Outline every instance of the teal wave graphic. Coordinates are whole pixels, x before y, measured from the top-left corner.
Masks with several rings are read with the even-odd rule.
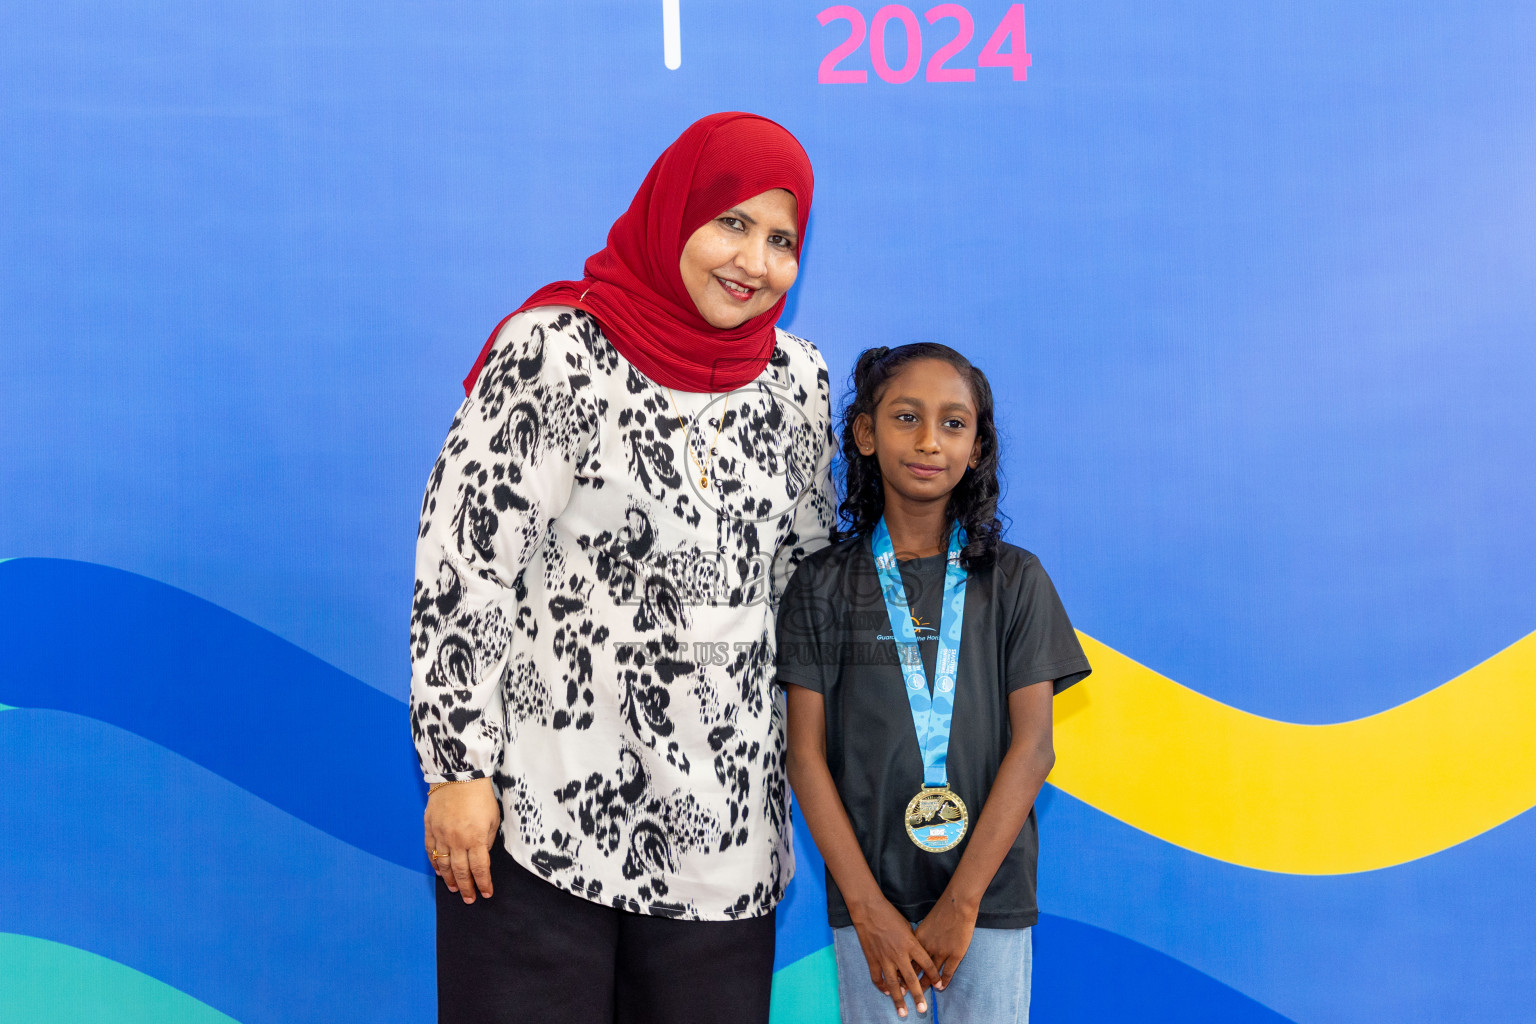
[[[770,1024],[840,1024],[835,957],[831,947],[827,945],[775,972],[770,1010]]]
[[[129,967],[81,949],[44,939],[0,932],[0,1020],[41,1024],[239,1024],[233,1019],[190,996]]]

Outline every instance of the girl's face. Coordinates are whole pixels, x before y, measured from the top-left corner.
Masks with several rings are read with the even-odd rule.
[[[798,272],[797,202],[793,195],[784,189],[772,189],[734,206],[693,232],[684,247],[680,260],[681,279],[700,314],[712,327],[730,329],[770,309],[794,283]]]
[[[889,380],[873,415],[861,414],[854,422],[855,441],[862,455],[876,455],[885,487],[910,500],[923,501],[945,498],[959,483],[967,469],[979,463],[980,449],[976,431],[976,409],[968,382],[953,365],[941,359],[919,359],[908,363]]]

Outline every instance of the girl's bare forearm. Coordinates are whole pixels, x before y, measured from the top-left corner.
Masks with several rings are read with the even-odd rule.
[[[1013,748],[1005,757],[976,826],[976,831],[945,891],[945,898],[954,898],[966,909],[974,913],[993,877],[1017,838],[1051,767],[1031,755]]]
[[[826,761],[825,703],[821,693],[792,685],[787,687],[788,727],[786,767],[790,782],[813,837],[856,925],[872,905],[877,906],[884,897],[865,859]]]
[[[873,899],[883,900],[884,896],[867,864],[824,758],[792,754],[789,773],[791,784],[816,844],[856,924]]]
[[[1050,713],[1050,683],[1038,683],[1010,693],[1010,716],[1013,736],[966,849],[943,896],[974,915],[997,870],[1013,846],[1054,763]]]

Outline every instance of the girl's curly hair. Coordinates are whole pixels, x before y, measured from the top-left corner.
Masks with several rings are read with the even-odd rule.
[[[877,457],[859,452],[853,428],[859,415],[873,416],[889,382],[908,363],[921,359],[939,359],[952,365],[968,383],[977,414],[978,465],[968,469],[948,499],[947,516],[950,523],[958,522],[966,531],[968,541],[961,554],[961,564],[968,570],[984,568],[994,562],[1003,527],[997,510],[1000,493],[998,440],[994,417],[994,400],[987,377],[956,350],[938,343],[922,342],[893,348],[877,347],[864,350],[856,360],[842,417],[841,457],[843,465],[843,499],[837,511],[844,526],[834,531],[835,541],[873,533],[883,513],[885,496]]]

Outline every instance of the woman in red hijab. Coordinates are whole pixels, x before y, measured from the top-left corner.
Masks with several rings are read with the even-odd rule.
[[[543,287],[496,328],[465,383],[466,396],[431,475],[422,507],[412,621],[412,731],[430,793],[424,842],[437,874],[440,1021],[767,1021],[775,908],[793,869],[783,762],[782,699],[772,687],[773,609],[796,564],[827,541],[834,505],[828,472],[832,449],[827,370],[815,347],[775,327],[796,272],[814,185],[806,153],[784,128],[756,115],[722,112],[695,122],[661,155],[581,278]]]

